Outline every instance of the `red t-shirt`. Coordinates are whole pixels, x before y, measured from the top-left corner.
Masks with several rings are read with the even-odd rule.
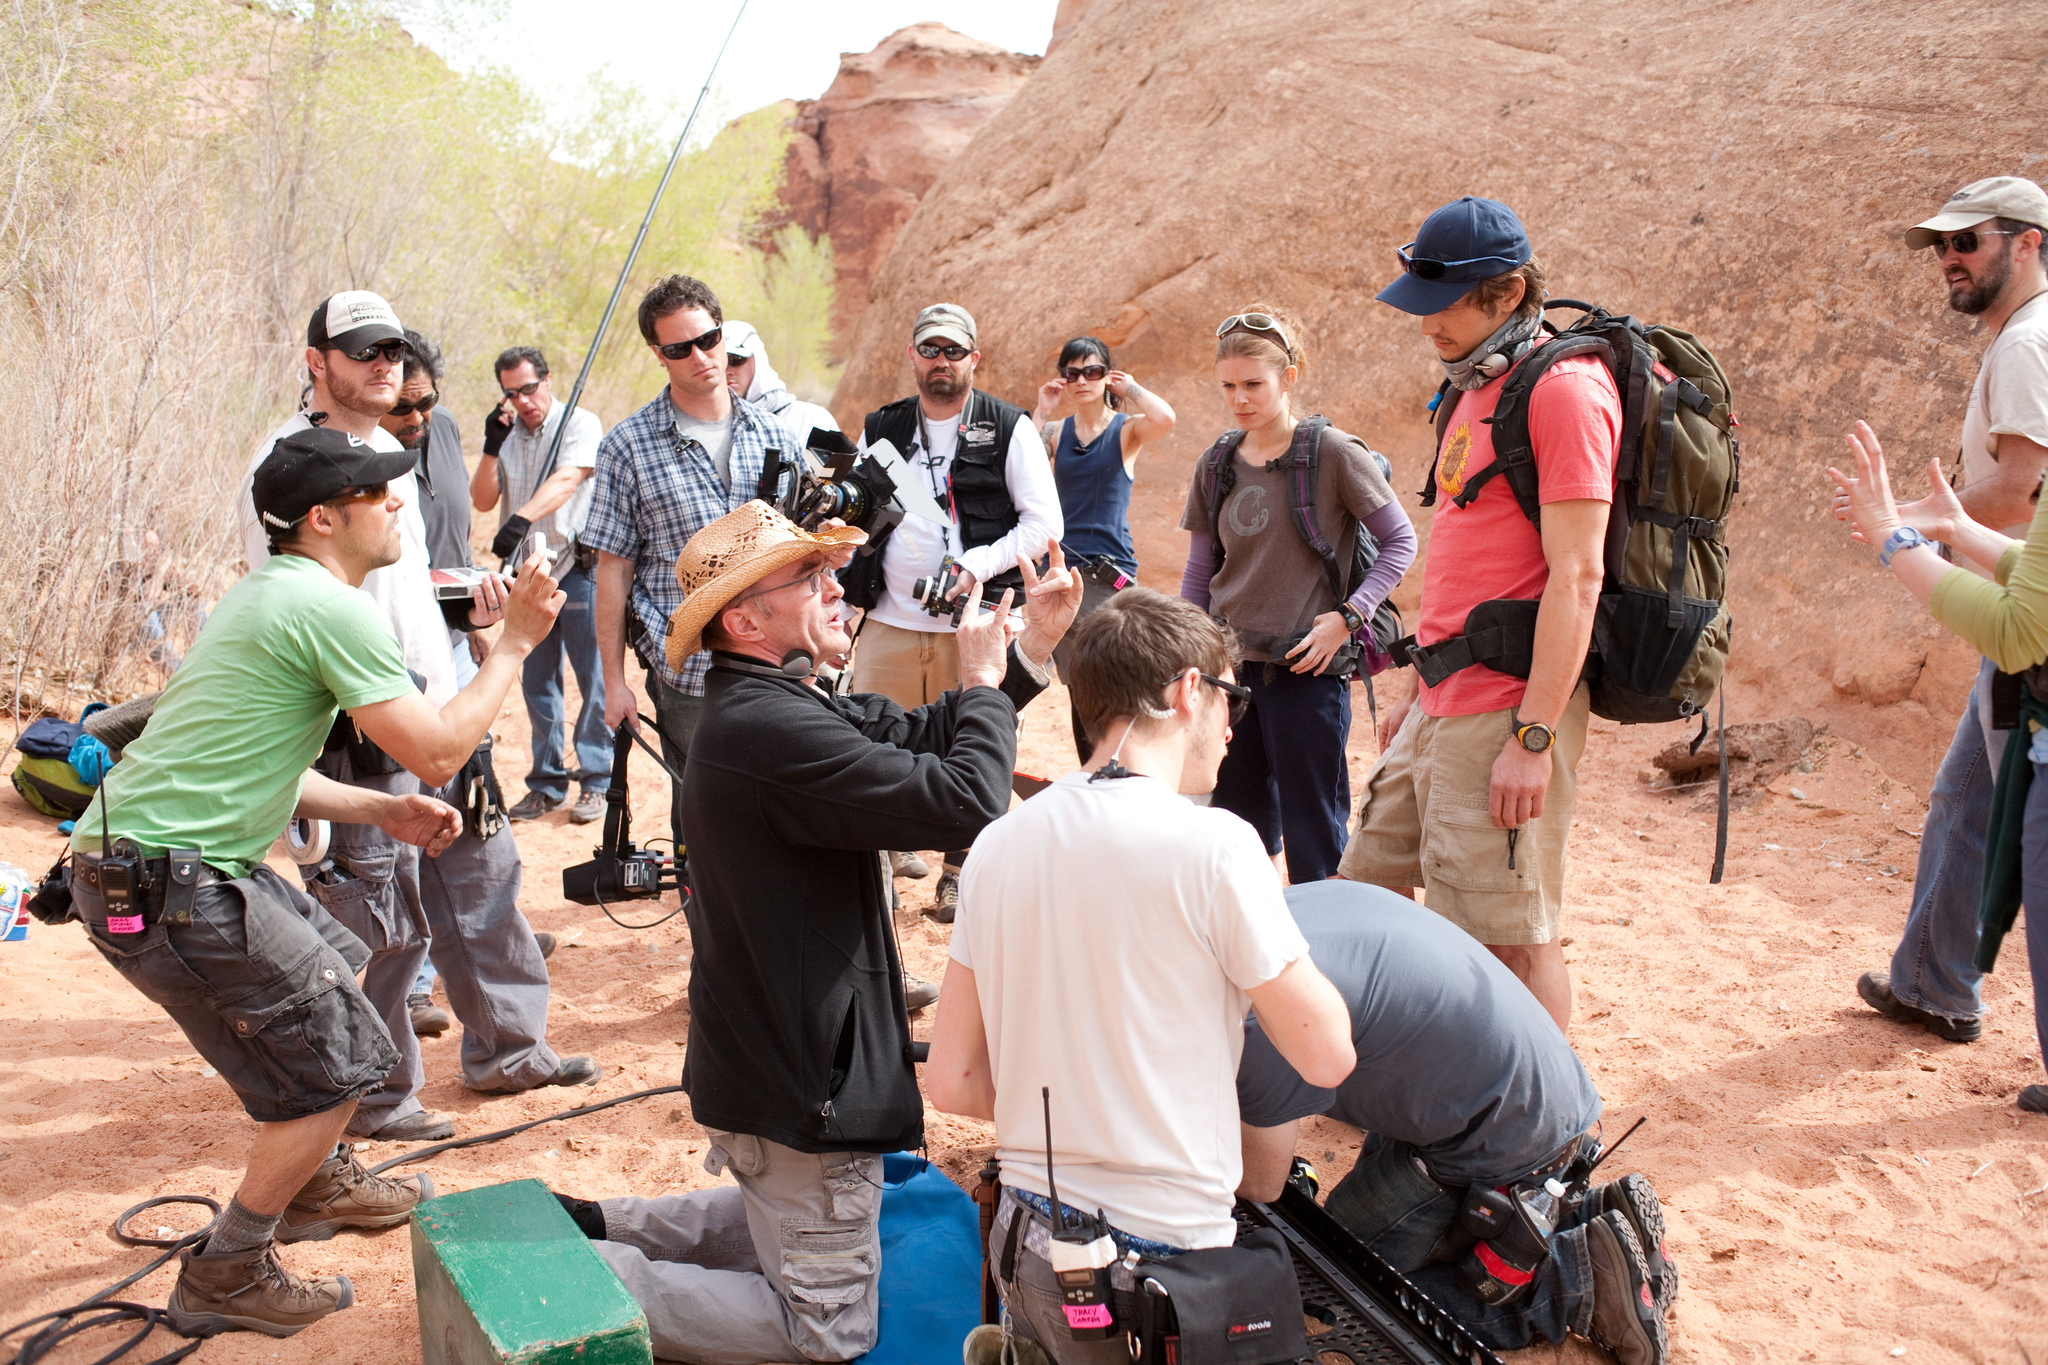
[[[1452,391],[1458,402],[1444,440],[1437,469],[1439,494],[1429,535],[1417,638],[1425,646],[1460,634],[1471,608],[1488,599],[1539,599],[1547,583],[1548,569],[1537,528],[1523,515],[1503,475],[1491,478],[1468,507],[1453,502],[1474,475],[1493,462],[1492,428],[1483,421],[1494,413],[1505,375],[1472,392]],[[1607,366],[1594,356],[1573,356],[1556,363],[1536,384],[1530,403],[1530,431],[1542,503],[1591,499],[1612,502],[1622,405]],[[1422,686],[1419,699],[1424,713],[1435,716],[1469,715],[1516,707],[1527,682],[1479,664],[1454,673],[1437,687]]]

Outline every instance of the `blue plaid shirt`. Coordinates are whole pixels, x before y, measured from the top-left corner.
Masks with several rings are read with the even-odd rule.
[[[730,489],[722,484],[708,450],[679,432],[666,386],[654,400],[610,430],[598,448],[590,513],[579,539],[587,546],[634,561],[631,607],[648,631],[637,651],[667,689],[702,696],[710,655],[702,650],[686,660],[680,673],[667,666],[665,643],[668,618],[684,601],[674,566],[688,538],[755,496],[769,446],[779,448],[793,461],[803,448],[802,439],[780,417],[735,396]],[[780,492],[787,493],[792,474],[785,470]]]

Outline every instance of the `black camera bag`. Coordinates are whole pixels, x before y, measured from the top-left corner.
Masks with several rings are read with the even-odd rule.
[[[1297,1361],[1309,1356],[1300,1295],[1292,1258],[1283,1237],[1270,1227],[1244,1231],[1235,1246],[1195,1250],[1164,1260],[1145,1259],[1138,1268],[1135,1314],[1128,1318],[1137,1339],[1136,1365],[1267,1365]],[[1167,1337],[1178,1336],[1177,1352],[1170,1356],[1165,1348]]]

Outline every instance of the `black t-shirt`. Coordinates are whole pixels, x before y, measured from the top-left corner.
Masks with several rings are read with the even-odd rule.
[[[1237,1081],[1241,1118],[1249,1126],[1270,1127],[1318,1113],[1417,1147],[1438,1176],[1449,1182],[1499,1183],[1532,1170],[1599,1119],[1603,1102],[1576,1054],[1534,995],[1489,951],[1461,929],[1416,903],[1378,886],[1332,880],[1290,887],[1286,897],[1316,965],[1344,997],[1352,1019],[1357,1066],[1336,1091],[1309,1086],[1278,1053],[1251,1016]]]

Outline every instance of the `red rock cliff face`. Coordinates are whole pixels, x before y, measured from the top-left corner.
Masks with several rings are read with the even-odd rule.
[[[1192,462],[1228,419],[1212,392],[1212,334],[1218,318],[1257,299],[1300,311],[1321,339],[1302,400],[1392,455],[1399,489],[1420,489],[1431,449],[1424,410],[1440,373],[1410,319],[1372,300],[1395,270],[1394,251],[1432,208],[1463,193],[1497,197],[1519,209],[1559,297],[1585,298],[1698,333],[1730,371],[1744,434],[1743,488],[1731,527],[1735,649],[1730,718],[1805,712],[1870,745],[1886,768],[1923,789],[1962,700],[1969,660],[1830,518],[1824,472],[1856,417],[1875,423],[1911,496],[1928,455],[1955,456],[1964,401],[1983,342],[1972,321],[1949,312],[1932,264],[1899,238],[1962,183],[1990,174],[2048,172],[2044,26],[1986,10],[1946,15],[1860,0],[1822,6],[1738,0],[1701,11],[1635,0],[1595,8],[1562,0],[1446,0],[1432,4],[1289,0],[1248,7],[1222,0],[1095,0],[1043,67],[928,192],[877,278],[833,406],[843,422],[912,389],[899,333],[917,305],[947,297],[972,309],[982,328],[984,387],[1028,405],[1066,337],[1093,332],[1115,345],[1117,362],[1166,394],[1182,416],[1173,440],[1145,457],[1133,511],[1145,583],[1173,591],[1186,549],[1177,525]]]
[[[920,23],[895,32],[869,53],[844,55],[837,77],[822,98],[799,104],[782,194],[791,219],[815,236],[830,235],[836,272],[835,335],[843,348],[866,304],[871,280],[928,188],[988,119],[1007,104],[1042,60],[1036,56],[1015,53],[956,32],[939,23]]]

